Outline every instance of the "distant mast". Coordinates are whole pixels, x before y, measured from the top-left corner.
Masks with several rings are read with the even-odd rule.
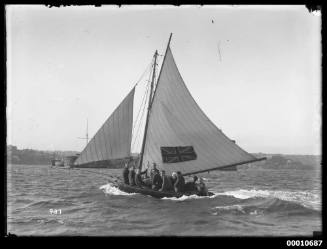
[[[83,138],[79,137],[77,138],[81,139],[86,139],[86,146],[88,143],[88,120],[87,118],[86,132],[86,137]]]

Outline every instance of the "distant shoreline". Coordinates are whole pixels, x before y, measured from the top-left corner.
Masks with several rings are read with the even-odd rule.
[[[285,168],[300,168],[307,169],[321,167],[321,155],[301,155],[285,154],[251,153],[257,157],[267,157],[267,160],[246,165],[240,166],[238,167],[249,168],[255,168],[255,167],[276,169]],[[67,156],[75,155],[80,152],[74,151],[42,151],[30,149],[18,149],[17,146],[7,145],[7,164],[30,165],[40,165],[49,166],[53,158],[62,159]]]
[[[69,156],[75,155],[79,152],[75,151],[42,151],[30,149],[23,149],[21,150],[16,147],[17,146],[7,145],[7,163],[15,164],[32,165],[50,165],[52,159],[63,159],[64,157]]]

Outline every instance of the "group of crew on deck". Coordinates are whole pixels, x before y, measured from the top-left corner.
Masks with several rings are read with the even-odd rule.
[[[136,186],[142,188],[147,188],[152,189],[157,191],[174,192],[178,193],[193,192],[200,196],[204,196],[208,195],[208,191],[202,178],[198,179],[198,176],[193,176],[193,180],[189,182],[185,182],[184,178],[180,171],[173,172],[171,176],[166,174],[164,170],[159,171],[156,166],[156,163],[154,163],[149,176],[149,170],[150,166],[148,161],[147,169],[141,172],[141,170],[136,168],[134,164],[130,166],[126,163],[123,171],[123,175],[124,183],[132,186]]]

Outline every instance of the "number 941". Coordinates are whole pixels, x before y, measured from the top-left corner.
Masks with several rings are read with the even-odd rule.
[[[50,214],[59,215],[57,214],[61,215],[61,209],[49,209]]]

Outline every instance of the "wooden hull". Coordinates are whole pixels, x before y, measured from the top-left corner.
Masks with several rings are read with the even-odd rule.
[[[147,188],[141,188],[136,186],[132,186],[122,183],[118,183],[117,187],[122,191],[129,193],[139,193],[144,195],[148,195],[157,198],[162,198],[167,197],[169,198],[174,197],[178,198],[184,195],[188,195],[186,196],[197,194],[195,191],[191,192],[188,192],[181,194],[173,192],[170,192],[158,191]],[[210,191],[208,195],[209,196],[213,195],[212,191],[211,193]]]
[[[55,166],[64,166],[64,162],[62,161],[56,161],[55,164]]]
[[[64,161],[63,161],[59,159],[52,159],[51,162],[51,166],[64,166]]]

